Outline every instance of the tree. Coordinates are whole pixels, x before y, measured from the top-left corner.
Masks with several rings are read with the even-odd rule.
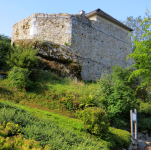
[[[7,58],[6,57],[8,53],[9,53],[12,48],[11,43],[9,37],[8,37],[4,35],[0,35],[0,71],[2,69],[3,70],[7,70],[7,63],[6,62]]]
[[[134,31],[129,33],[129,34],[131,37],[131,39],[133,48],[133,52],[135,48],[134,42],[134,38],[137,39],[138,39],[138,41],[142,40],[142,36],[145,32],[144,28],[145,29],[144,25],[143,27],[142,24],[141,24],[144,19],[147,18],[151,18],[151,15],[149,15],[149,11],[147,8],[145,14],[146,17],[143,17],[143,18],[140,16],[136,18],[132,18],[134,17],[132,16],[127,17],[126,21],[123,21],[123,23],[133,29]]]
[[[142,82],[141,83],[137,88],[138,91],[138,88],[142,88],[141,89],[146,86],[148,90],[149,85],[150,87],[151,79],[151,16],[146,16],[148,17],[144,18],[140,25],[142,26],[142,33],[139,39],[137,35],[135,35],[133,36],[135,49],[133,53],[128,55],[126,59],[128,60],[130,58],[134,59],[136,62],[136,63],[130,66],[129,68],[133,67],[137,68],[137,69],[133,71],[129,78],[129,80],[133,77],[140,77],[142,78]],[[134,61],[132,62],[134,63]]]

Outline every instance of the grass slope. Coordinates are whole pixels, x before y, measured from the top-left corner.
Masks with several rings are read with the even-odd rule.
[[[8,84],[7,79],[0,80],[0,106],[2,104],[11,106],[13,110],[18,108],[23,109],[30,113],[32,115],[41,120],[40,122],[44,122],[44,120],[49,123],[53,124],[51,130],[50,127],[44,129],[46,130],[45,135],[42,134],[44,131],[40,126],[43,124],[39,124],[39,127],[40,128],[36,128],[35,124],[29,124],[39,132],[40,136],[31,135],[31,133],[35,134],[31,127],[27,126],[26,130],[20,125],[23,137],[29,138],[35,137],[36,141],[39,141],[41,145],[44,149],[45,144],[50,143],[52,147],[51,149],[86,149],[101,149],[112,149],[120,147],[127,147],[130,142],[130,133],[119,129],[109,128],[109,132],[108,139],[104,140],[100,139],[100,138],[90,134],[84,130],[84,123],[75,116],[75,112],[79,105],[80,104],[85,102],[85,98],[86,100],[91,92],[92,95],[96,90],[98,88],[98,84],[94,83],[87,83],[81,82],[75,83],[77,82],[72,81],[68,78],[63,79],[54,74],[40,70],[35,70],[35,74],[33,73],[30,78],[34,80],[35,84],[33,88],[26,91],[19,91],[13,87]],[[45,137],[50,132],[54,138],[49,138],[49,140],[44,142],[45,141],[41,141],[42,135]],[[6,117],[4,114],[1,121],[5,119],[6,121]],[[75,105],[69,105],[71,100]],[[15,114],[11,117],[15,119]],[[15,121],[10,119],[14,123],[18,123]],[[62,134],[64,130],[67,134]],[[77,141],[73,138],[81,139]],[[7,115],[8,118],[11,115]]]

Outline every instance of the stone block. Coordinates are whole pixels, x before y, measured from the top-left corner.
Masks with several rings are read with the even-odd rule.
[[[137,146],[133,146],[132,144],[132,150],[137,150]]]
[[[138,140],[133,138],[132,136],[131,139],[132,145],[137,146],[138,142]]]
[[[141,140],[138,140],[138,147],[140,148],[144,148],[146,145],[145,141]]]
[[[146,138],[144,134],[140,132],[137,132],[137,139],[142,140],[146,140]],[[133,138],[135,135],[135,133],[133,133]]]
[[[132,150],[132,144],[130,144],[128,150]]]

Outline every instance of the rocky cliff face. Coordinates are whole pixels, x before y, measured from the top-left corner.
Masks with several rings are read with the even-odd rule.
[[[81,66],[79,62],[78,63],[78,58],[79,56],[69,48],[69,47],[53,43],[53,42],[44,41],[42,42],[36,39],[32,39],[32,40],[27,39],[25,40],[18,40],[14,41],[14,46],[16,43],[19,47],[19,45],[23,47],[26,46],[28,46],[31,44],[33,45],[34,49],[38,49],[37,55],[39,58],[41,63],[37,64],[37,68],[40,68],[44,70],[50,70],[53,72],[54,72],[63,77],[68,76],[72,78],[79,79],[81,79]],[[24,46],[23,45],[24,43]]]

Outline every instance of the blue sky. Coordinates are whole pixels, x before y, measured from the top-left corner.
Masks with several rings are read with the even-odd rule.
[[[76,14],[80,12],[79,11],[83,10],[87,13],[97,9],[99,8],[113,17],[120,21],[125,21],[128,16],[138,17],[139,16],[145,16],[146,8],[148,8],[151,15],[151,0],[24,0],[26,1],[20,0],[0,0],[0,34],[11,37],[12,26],[20,20],[26,18],[34,13],[46,13],[48,14],[57,13],[55,14],[62,13]]]

